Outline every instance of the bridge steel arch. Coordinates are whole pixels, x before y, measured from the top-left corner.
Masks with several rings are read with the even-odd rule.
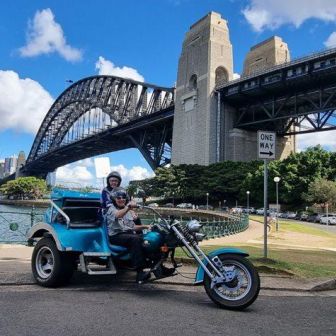
[[[58,167],[85,158],[117,150],[129,148],[138,148],[150,166],[154,169],[170,162],[173,117],[174,109],[174,89],[161,87],[150,84],[113,76],[93,76],[81,80],[73,84],[58,97],[46,115],[38,131],[25,165],[21,170],[22,175],[35,175],[44,176]]]

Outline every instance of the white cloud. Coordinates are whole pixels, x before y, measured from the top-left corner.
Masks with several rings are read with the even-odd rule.
[[[327,48],[331,48],[336,46],[336,32],[333,32],[324,43],[324,44]]]
[[[114,63],[110,61],[105,59],[104,57],[100,56],[98,60],[95,65],[96,70],[98,70],[99,75],[108,75],[132,79],[140,82],[144,82],[144,77],[140,74],[139,74],[137,70],[133,68],[125,66],[121,67],[121,68],[114,65]]]
[[[267,0],[251,0],[250,5],[245,8],[242,12],[246,19],[251,25],[255,31],[259,32],[268,29],[273,30],[285,24],[292,24],[296,27],[298,27],[306,20],[312,18],[319,19],[323,21],[336,21],[336,4],[335,0],[309,0],[309,2],[306,0],[280,0],[282,1],[274,0],[273,1]]]
[[[86,158],[88,159],[84,159],[77,162],[79,165],[87,168],[94,167],[94,162],[92,158]]]
[[[239,79],[241,76],[241,75],[237,73],[233,73],[233,80]]]
[[[135,166],[130,169],[127,168],[123,165],[122,164],[115,166],[111,166],[111,171],[117,171],[121,174],[122,178],[122,186],[127,186],[131,180],[140,180],[154,176],[154,172],[150,171],[147,169],[143,167],[139,166]]]
[[[0,130],[9,129],[14,129],[21,132],[36,133],[43,119],[53,102],[53,98],[51,96],[39,83],[29,78],[21,79],[17,73],[13,71],[6,71],[0,70]]]
[[[66,43],[66,39],[61,25],[55,21],[54,15],[49,8],[41,11],[36,11],[33,21],[28,23],[27,41],[25,46],[19,49],[22,56],[29,57],[37,56],[41,54],[49,54],[55,52],[59,53],[64,58],[68,61],[79,61],[82,57],[82,52],[78,49],[72,47]]]
[[[75,183],[82,186],[91,186],[96,183],[95,178],[82,161],[77,161],[79,162],[72,163],[62,167],[59,167],[56,172],[56,178],[57,184],[68,183],[73,183],[76,187]]]
[[[298,151],[302,151],[306,149],[308,147],[319,145],[331,151],[336,151],[336,141],[335,132],[334,130],[332,131],[315,132],[313,137],[311,133],[303,134],[297,136],[297,147]]]
[[[87,159],[78,161],[59,168],[57,169],[56,174],[56,184],[65,184],[70,187],[87,186],[92,186],[101,189],[106,186],[106,179],[97,179],[94,172],[94,162],[92,157]],[[127,186],[131,180],[140,180],[154,176],[154,173],[143,167],[139,166],[135,166],[129,169],[124,166],[125,165],[119,164],[121,165],[111,166],[109,171],[117,171],[121,174],[122,178],[122,186]]]

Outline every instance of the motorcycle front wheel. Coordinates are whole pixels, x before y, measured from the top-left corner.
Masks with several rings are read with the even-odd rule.
[[[234,272],[234,276],[230,281],[214,285],[211,289],[211,279],[205,272],[204,279],[204,286],[206,292],[212,301],[222,308],[234,310],[241,310],[252,304],[256,299],[260,290],[260,279],[257,271],[250,261],[240,255],[226,254],[220,254],[218,256],[222,263],[224,269],[231,272]],[[208,268],[213,275],[217,274],[209,266]]]

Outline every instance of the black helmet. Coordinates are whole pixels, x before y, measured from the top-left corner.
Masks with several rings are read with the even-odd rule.
[[[113,189],[111,193],[111,198],[114,205],[116,206],[115,200],[119,197],[121,197],[125,199],[126,201],[126,203],[128,203],[130,199],[128,194],[127,193],[126,189],[125,189],[121,187],[117,187]]]
[[[122,179],[120,174],[116,171],[113,171],[109,173],[107,177],[107,184],[108,188],[110,186],[109,184],[109,180],[112,176],[113,177],[119,180],[118,188],[120,186]]]

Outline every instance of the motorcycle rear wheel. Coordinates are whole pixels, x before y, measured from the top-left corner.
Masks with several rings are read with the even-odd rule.
[[[229,254],[220,254],[218,256],[224,267],[234,267],[236,274],[235,278],[231,281],[226,283],[216,285],[211,289],[211,279],[205,272],[204,281],[204,287],[207,294],[214,303],[223,308],[234,310],[240,310],[244,309],[253,303],[256,299],[260,290],[260,281],[258,273],[250,261],[243,257],[244,256]],[[215,275],[215,273],[209,266],[209,270]]]

